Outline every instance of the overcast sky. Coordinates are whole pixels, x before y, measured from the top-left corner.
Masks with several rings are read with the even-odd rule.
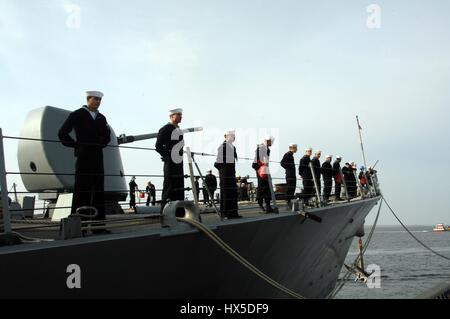
[[[255,146],[266,132],[276,136],[272,158],[280,160],[289,143],[297,143],[300,149],[309,146],[363,164],[355,117],[360,116],[368,166],[379,160],[377,167],[383,192],[389,202],[407,224],[423,224],[450,223],[450,188],[447,175],[450,170],[448,133],[450,94],[450,5],[449,1],[245,1],[100,1],[0,0],[0,126],[6,135],[18,135],[27,113],[33,109],[47,105],[73,110],[84,104],[84,90],[102,90],[105,94],[101,109],[116,133],[139,134],[157,132],[168,120],[167,110],[176,107],[185,109],[182,127],[203,126],[205,131],[185,136],[193,150],[214,153],[225,129],[237,129],[237,151],[240,156],[252,157]],[[160,174],[163,166],[154,152],[123,150],[122,156],[127,174]],[[6,140],[7,170],[17,170],[16,144]],[[250,163],[243,161],[238,165],[238,174],[255,176]],[[396,224],[387,210],[383,210],[381,224]],[[274,176],[283,177],[285,172],[273,165]],[[139,146],[154,147],[153,140],[135,144]],[[201,161],[203,171],[213,167],[210,162]],[[147,179],[138,179],[138,184],[143,187]],[[11,176],[9,183],[21,181]]]

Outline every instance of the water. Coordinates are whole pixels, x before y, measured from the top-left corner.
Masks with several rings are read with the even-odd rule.
[[[403,228],[395,226],[378,226],[372,238],[370,245],[365,254],[364,262],[366,267],[371,264],[375,264],[381,267],[381,288],[369,289],[365,283],[354,282],[353,274],[344,287],[336,297],[337,299],[348,298],[360,299],[401,298],[414,298],[431,288],[443,282],[450,283],[450,261],[444,259],[435,255],[416,242]],[[433,226],[413,226],[408,227],[417,238],[442,255],[450,257],[450,231],[440,233],[432,232]],[[358,247],[355,239],[346,259],[346,264],[350,265],[357,257]],[[366,238],[371,230],[366,228]],[[343,269],[341,276],[345,273]]]

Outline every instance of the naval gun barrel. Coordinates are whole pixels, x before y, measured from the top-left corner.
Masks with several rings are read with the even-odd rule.
[[[151,133],[149,134],[138,135],[132,136],[133,135],[128,136],[124,134],[120,135],[117,139],[119,145],[124,144],[140,141],[145,140],[157,138],[158,134],[159,133]],[[182,129],[181,131],[183,134],[188,133],[203,131],[203,127],[196,127],[192,128]]]

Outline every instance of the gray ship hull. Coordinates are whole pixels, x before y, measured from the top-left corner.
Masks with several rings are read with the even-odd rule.
[[[0,298],[209,298],[290,298],[286,294],[270,285],[241,265],[204,234],[194,229],[179,231],[162,228],[39,244],[0,247]],[[314,214],[322,218],[322,224],[290,212],[257,216],[208,224],[208,226],[230,246],[264,273],[290,289],[308,298],[325,298],[334,287],[355,234],[364,223],[365,218],[378,201],[378,197],[335,205],[312,210]],[[68,289],[68,266],[73,264],[80,266],[81,288]]]

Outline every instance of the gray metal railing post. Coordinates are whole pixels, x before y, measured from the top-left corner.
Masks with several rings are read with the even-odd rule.
[[[5,233],[12,233],[9,208],[8,193],[6,174],[5,161],[4,150],[2,129],[0,127],[0,178],[1,196],[2,206],[0,212],[0,233],[4,232]]]
[[[309,165],[312,175],[315,187],[317,200],[318,200],[319,206],[320,208],[322,205],[321,195],[320,191],[314,170],[314,166],[313,168],[311,161],[309,164]]]
[[[274,213],[278,213],[279,211],[279,209],[277,205],[275,193],[273,188],[273,184],[269,166],[269,163],[267,163],[267,175],[269,187],[271,195],[271,200],[274,212]]]
[[[188,163],[190,175],[190,177],[192,188],[194,201],[197,206],[199,203],[197,188],[195,184],[195,177],[193,168],[193,164],[192,155],[189,147],[186,147],[186,153],[188,157]]]
[[[14,192],[15,202],[18,203],[17,188],[16,189],[17,185],[18,184],[13,183],[13,188]]]
[[[212,194],[207,186],[208,185],[205,185],[205,188],[207,192],[213,206],[217,214],[220,218],[222,221],[223,219],[223,217],[221,213],[217,207],[215,200],[212,195]],[[202,174],[200,169],[194,157],[192,157],[192,160],[196,167],[201,179],[202,179],[202,182],[205,183],[206,181],[203,175]]]

